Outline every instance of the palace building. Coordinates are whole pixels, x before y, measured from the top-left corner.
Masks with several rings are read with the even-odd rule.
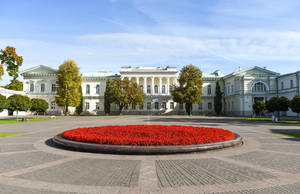
[[[222,75],[219,70],[209,74],[203,74],[202,104],[193,104],[193,114],[202,114],[207,115],[214,114],[214,100],[216,81],[219,81],[222,90],[224,94],[223,101],[223,113],[227,115],[252,115],[252,105],[257,100],[267,100],[274,96],[284,96],[290,99],[295,95],[299,94],[300,86],[300,71],[292,73],[281,75],[268,69],[255,66],[249,69],[243,70],[241,68],[227,75]],[[172,100],[171,92],[174,86],[178,84],[177,80],[179,75],[177,68],[172,66],[168,66],[164,68],[158,67],[122,67],[119,73],[115,73],[107,71],[101,71],[93,73],[83,73],[82,89],[83,97],[83,109],[85,114],[104,114],[104,95],[106,84],[106,80],[118,77],[122,79],[127,78],[135,81],[142,89],[146,95],[144,104],[139,106],[132,104],[127,107],[122,111],[126,114],[185,114],[184,104],[178,104]],[[23,84],[23,92],[31,98],[44,98],[49,104],[48,114],[62,114],[62,108],[57,106],[55,102],[56,86],[56,74],[57,70],[47,66],[41,65],[26,70],[21,73],[24,79]],[[114,103],[111,107],[112,112],[117,112],[118,108]],[[287,111],[287,115],[295,115],[292,111]],[[70,111],[75,111],[71,106]]]

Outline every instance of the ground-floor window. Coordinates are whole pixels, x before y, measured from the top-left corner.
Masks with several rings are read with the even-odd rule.
[[[139,106],[139,109],[142,110],[144,109],[144,105],[143,104]]]
[[[125,110],[128,110],[128,106],[127,103],[124,107]]]
[[[147,102],[147,110],[151,110],[151,102]]]
[[[54,110],[55,108],[55,103],[56,105],[55,101],[52,101],[51,104],[51,110]]]
[[[132,104],[132,110],[135,110],[136,108],[136,104]]]
[[[202,104],[198,104],[198,109],[201,110],[202,110]]]
[[[211,110],[212,108],[212,103],[209,102],[208,105],[208,110]]]
[[[100,106],[99,102],[96,102],[96,110],[100,110]]]
[[[182,110],[183,110],[183,104],[181,102],[179,105],[179,109]]]
[[[159,108],[159,103],[157,102],[155,102],[155,110],[158,110]]]
[[[89,110],[90,106],[89,102],[86,102],[86,110]]]
[[[166,107],[166,102],[162,102],[162,109],[164,109],[165,111]]]
[[[170,109],[174,109],[174,102],[170,102]]]

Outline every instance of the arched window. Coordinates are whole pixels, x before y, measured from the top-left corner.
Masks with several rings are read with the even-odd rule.
[[[166,93],[165,86],[166,85],[162,85],[162,93],[165,94]]]
[[[86,94],[90,94],[90,85],[86,85]]]
[[[252,88],[252,92],[266,92],[266,87],[264,83],[260,82],[257,83],[256,82]]]
[[[157,95],[158,91],[158,86],[156,84],[154,87],[154,91]]]

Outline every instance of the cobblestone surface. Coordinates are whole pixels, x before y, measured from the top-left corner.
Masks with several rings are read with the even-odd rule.
[[[274,135],[270,131],[287,130],[296,131],[300,129],[298,125],[278,124],[265,122],[249,121],[226,117],[220,117],[154,116],[120,116],[100,117],[63,117],[58,119],[32,122],[0,125],[0,132],[25,132],[21,135],[0,138],[0,193],[35,194],[39,193],[48,194],[70,193],[137,194],[170,194],[183,193],[188,194],[192,193],[207,194],[300,194],[300,140],[284,136]],[[226,149],[197,153],[169,155],[127,155],[99,154],[73,151],[60,148],[54,145],[49,139],[65,130],[80,127],[107,125],[115,125],[117,124],[155,124],[178,125],[213,126],[231,130],[244,137],[244,145]]]

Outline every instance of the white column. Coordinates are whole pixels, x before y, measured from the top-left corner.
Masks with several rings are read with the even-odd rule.
[[[162,77],[159,77],[159,94],[162,94]]]
[[[171,78],[167,77],[167,82],[166,91],[167,95],[171,94],[169,92],[170,83],[170,79]]]
[[[136,81],[138,88],[139,86],[139,77],[136,77]]]
[[[144,81],[144,87],[143,85],[144,89],[143,87],[144,91],[145,95],[147,92],[147,77],[143,77]]]
[[[151,77],[151,93],[153,96],[154,92],[154,77]]]

